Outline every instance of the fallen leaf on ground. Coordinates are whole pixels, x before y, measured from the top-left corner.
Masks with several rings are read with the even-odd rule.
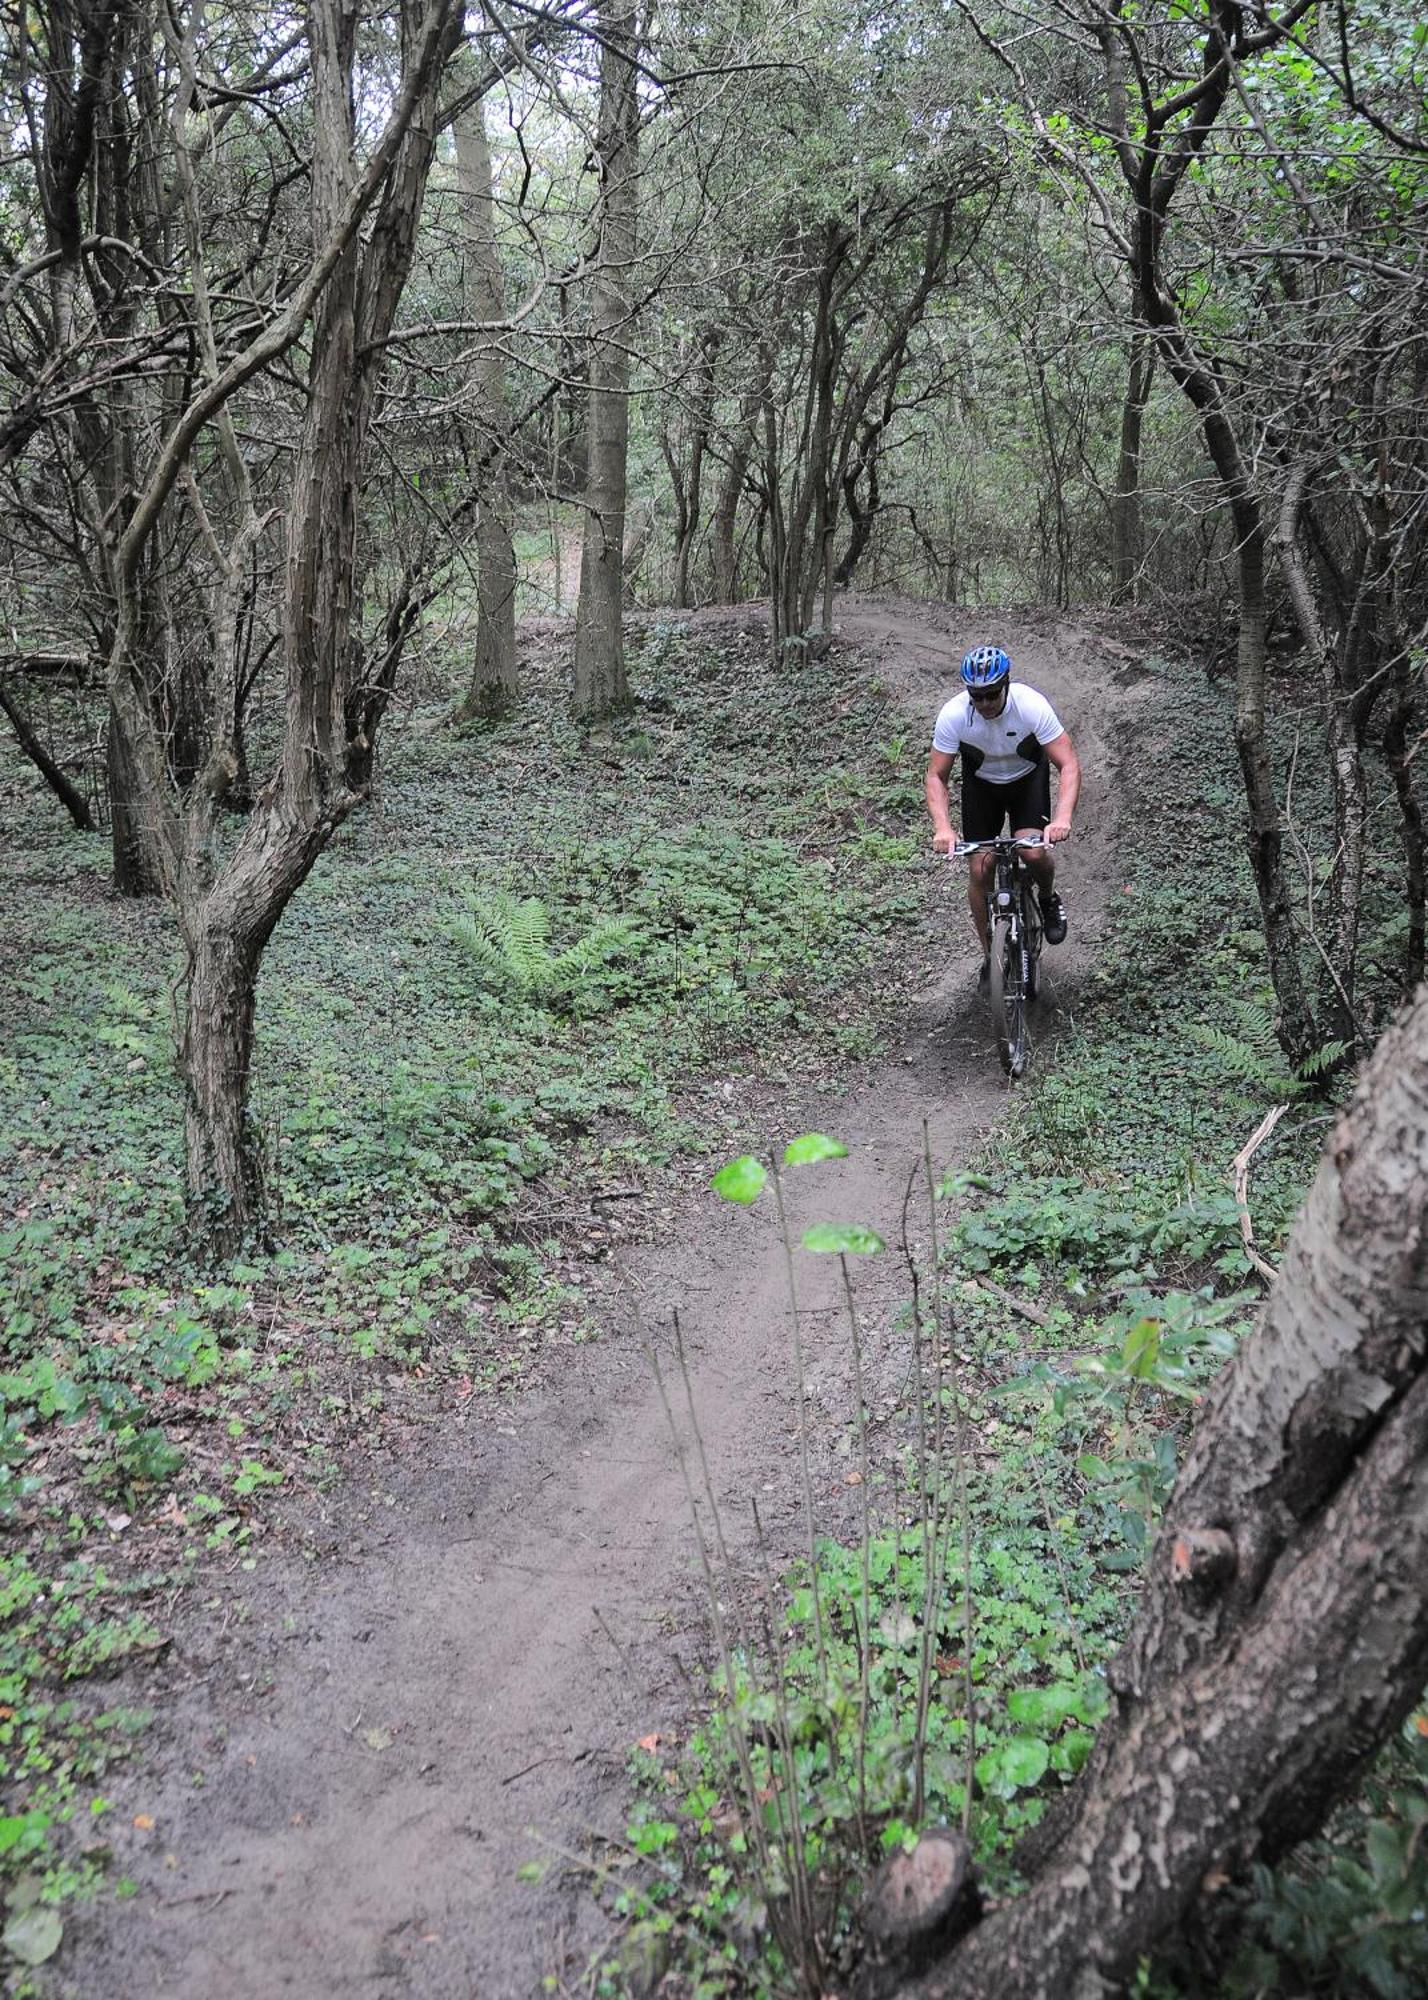
[[[646,1736],[638,1739],[637,1747],[652,1755],[656,1753],[659,1746],[664,1739],[658,1732],[652,1732]]]
[[[144,1831],[150,1831],[154,1829],[156,1823],[154,1817],[146,1813],[141,1813],[134,1816],[132,1823],[135,1828]]]
[[[362,1736],[363,1742],[374,1751],[381,1752],[391,1747],[393,1739],[392,1733],[387,1729],[376,1727],[363,1731]]]

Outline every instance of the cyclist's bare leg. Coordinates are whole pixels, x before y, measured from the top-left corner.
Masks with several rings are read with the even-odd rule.
[[[990,955],[990,935],[988,909],[988,897],[994,870],[994,855],[990,852],[982,852],[972,856],[969,863],[968,900],[974,926],[984,959]]]
[[[1053,886],[1055,871],[1054,851],[1049,848],[1024,850],[1023,857],[1028,870],[1036,884],[1039,897],[1044,899],[1050,894]],[[1016,839],[1040,839],[1043,835],[1043,829],[1039,827],[1016,829]]]

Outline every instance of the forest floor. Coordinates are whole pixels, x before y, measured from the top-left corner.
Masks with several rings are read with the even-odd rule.
[[[680,1310],[697,1410],[716,1485],[740,1525],[757,1497],[776,1562],[797,1546],[797,1453],[783,1254],[769,1213],[720,1205],[706,1190],[713,1159],[679,1167],[613,1260],[600,1266],[586,1303],[603,1337],[562,1353],[559,1377],[500,1400],[432,1397],[386,1423],[374,1448],[349,1448],[334,1488],[288,1509],[282,1544],[206,1599],[176,1606],[153,1727],[123,1781],[122,1799],[144,1831],[123,1853],[133,1898],[95,1901],[70,1922],[58,1990],[97,2000],[143,1992],[253,2000],[288,1991],[310,2000],[365,1991],[500,2000],[583,1987],[582,1974],[609,1941],[611,1922],[584,1891],[591,1838],[620,1835],[629,1805],[628,1755],[640,1737],[676,1737],[703,1704],[709,1666],[705,1610],[679,1465],[641,1341],[641,1325],[668,1356],[670,1309]],[[895,1243],[926,1117],[939,1169],[971,1160],[1009,1104],[974,991],[975,963],[959,878],[928,886],[945,900],[945,954],[928,977],[926,933],[904,935],[913,998],[891,1049],[819,1081],[726,1085],[730,1119],[756,1149],[810,1127],[834,1131],[850,1154],[795,1189],[794,1227],[827,1215],[867,1222]],[[1021,675],[1048,692],[1073,727],[1087,776],[1077,833],[1063,864],[1072,936],[1046,963],[1043,1036],[1074,1006],[1096,952],[1117,857],[1116,760],[1147,699],[1111,626],[1025,612],[996,621]],[[838,610],[841,648],[885,681],[903,717],[914,768],[963,647],[986,637],[986,618],[913,602],[847,599]],[[832,1292],[836,1261],[802,1257],[816,1496],[832,1525],[845,1509],[852,1382]],[[862,1297],[878,1407],[890,1408],[907,1368],[906,1336],[892,1330],[906,1281],[877,1264]]]

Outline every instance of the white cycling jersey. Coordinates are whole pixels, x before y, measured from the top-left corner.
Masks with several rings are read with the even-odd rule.
[[[965,692],[952,697],[939,712],[933,734],[933,749],[949,754],[968,753],[968,764],[984,782],[1007,785],[1029,774],[1041,760],[1044,747],[1063,733],[1063,726],[1047,697],[1029,685],[1012,681],[1009,686],[1006,704],[998,715],[980,713]]]

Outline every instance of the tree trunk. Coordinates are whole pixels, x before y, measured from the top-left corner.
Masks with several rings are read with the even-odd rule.
[[[1119,452],[1112,506],[1112,577],[1111,600],[1114,604],[1137,603],[1139,596],[1139,579],[1144,556],[1144,541],[1141,472],[1143,418],[1153,376],[1154,354],[1144,334],[1137,332],[1131,337],[1126,390],[1122,408]]]
[[[164,888],[151,842],[144,837],[143,804],[145,793],[131,736],[119,705],[111,700],[106,733],[106,779],[110,811],[110,831],[114,887],[119,896],[139,898],[159,895]]]
[[[1402,660],[1395,675],[1395,702],[1385,734],[1384,749],[1395,791],[1399,812],[1400,839],[1404,856],[1405,888],[1409,920],[1404,952],[1404,982],[1410,989],[1423,979],[1425,968],[1425,904],[1428,900],[1428,841],[1425,837],[1424,819],[1414,780],[1412,749],[1407,736],[1417,717],[1413,682]]]
[[[1329,984],[1325,1021],[1336,1037],[1352,1044],[1357,1036],[1353,1001],[1368,829],[1368,790],[1351,689],[1347,686],[1342,654],[1325,629],[1301,544],[1301,530],[1311,466],[1302,460],[1290,469],[1274,539],[1300,635],[1313,664],[1321,690],[1333,788],[1335,849],[1330,878],[1330,936],[1321,942]]]
[[[1422,1694],[1428,1661],[1428,1345],[1424,1341],[1428,1229],[1428,989],[1421,989],[1399,1024],[1384,1036],[1329,1147],[1257,1329],[1214,1387],[1165,1513],[1134,1627],[1108,1673],[1115,1706],[1072,1798],[1073,1815],[1030,1890],[988,1920],[911,1992],[928,2000],[1089,2000],[1114,1991],[1192,1908],[1211,1869],[1278,1857],[1315,1831]],[[1177,1553],[1208,1530],[1233,1556],[1201,1575]]]
[[[258,951],[240,943],[228,928],[216,925],[204,928],[194,949],[189,979],[187,1014],[180,1060],[186,1095],[185,1125],[189,1218],[194,1234],[220,1256],[235,1254],[262,1216],[261,1152],[248,1122]]]
[[[580,722],[604,719],[630,705],[623,646],[623,554],[626,502],[630,320],[636,247],[638,103],[635,81],[636,23],[631,0],[603,0],[598,13],[602,38],[600,124],[597,151],[601,168],[598,253],[592,292],[592,340],[589,376],[586,513],[575,643],[573,713]]]
[[[515,611],[517,574],[512,531],[513,516],[505,451],[510,424],[502,353],[495,335],[480,351],[472,369],[473,411],[490,461],[483,476],[477,528],[478,604],[475,658],[471,682],[458,712],[460,719],[495,718],[510,708],[519,696]],[[491,159],[484,118],[484,99],[478,98],[454,122],[458,190],[465,241],[464,295],[467,314],[474,321],[495,324],[506,316],[505,288],[495,229]]]
[[[0,679],[0,708],[10,721],[23,752],[35,766],[47,785],[64,806],[76,830],[88,832],[96,831],[88,802],[40,740],[13,691]]]
[[[687,610],[691,604],[691,562],[701,523],[704,467],[714,400],[716,363],[721,337],[717,329],[704,338],[696,382],[688,479],[672,476],[678,511],[675,557],[674,607]]]
[[[753,416],[747,410],[733,441],[711,518],[711,551],[713,602],[720,604],[734,604],[740,600],[736,531],[738,510],[753,444]]]
[[[1226,40],[1233,42],[1244,24],[1230,0],[1213,0],[1206,30],[1206,61],[1191,120],[1172,149],[1130,135],[1125,50],[1108,18],[1098,28],[1105,64],[1109,121],[1133,205],[1128,253],[1137,311],[1164,366],[1195,412],[1233,530],[1239,603],[1235,733],[1249,819],[1249,856],[1260,905],[1270,972],[1279,1009],[1277,1032],[1285,1052],[1297,1062],[1313,1051],[1317,1041],[1292,919],[1292,902],[1284,866],[1282,832],[1266,742],[1266,655],[1265,534],[1260,501],[1220,377],[1185,325],[1163,265],[1166,227],[1177,189],[1212,130],[1231,86],[1231,66],[1222,54]]]

